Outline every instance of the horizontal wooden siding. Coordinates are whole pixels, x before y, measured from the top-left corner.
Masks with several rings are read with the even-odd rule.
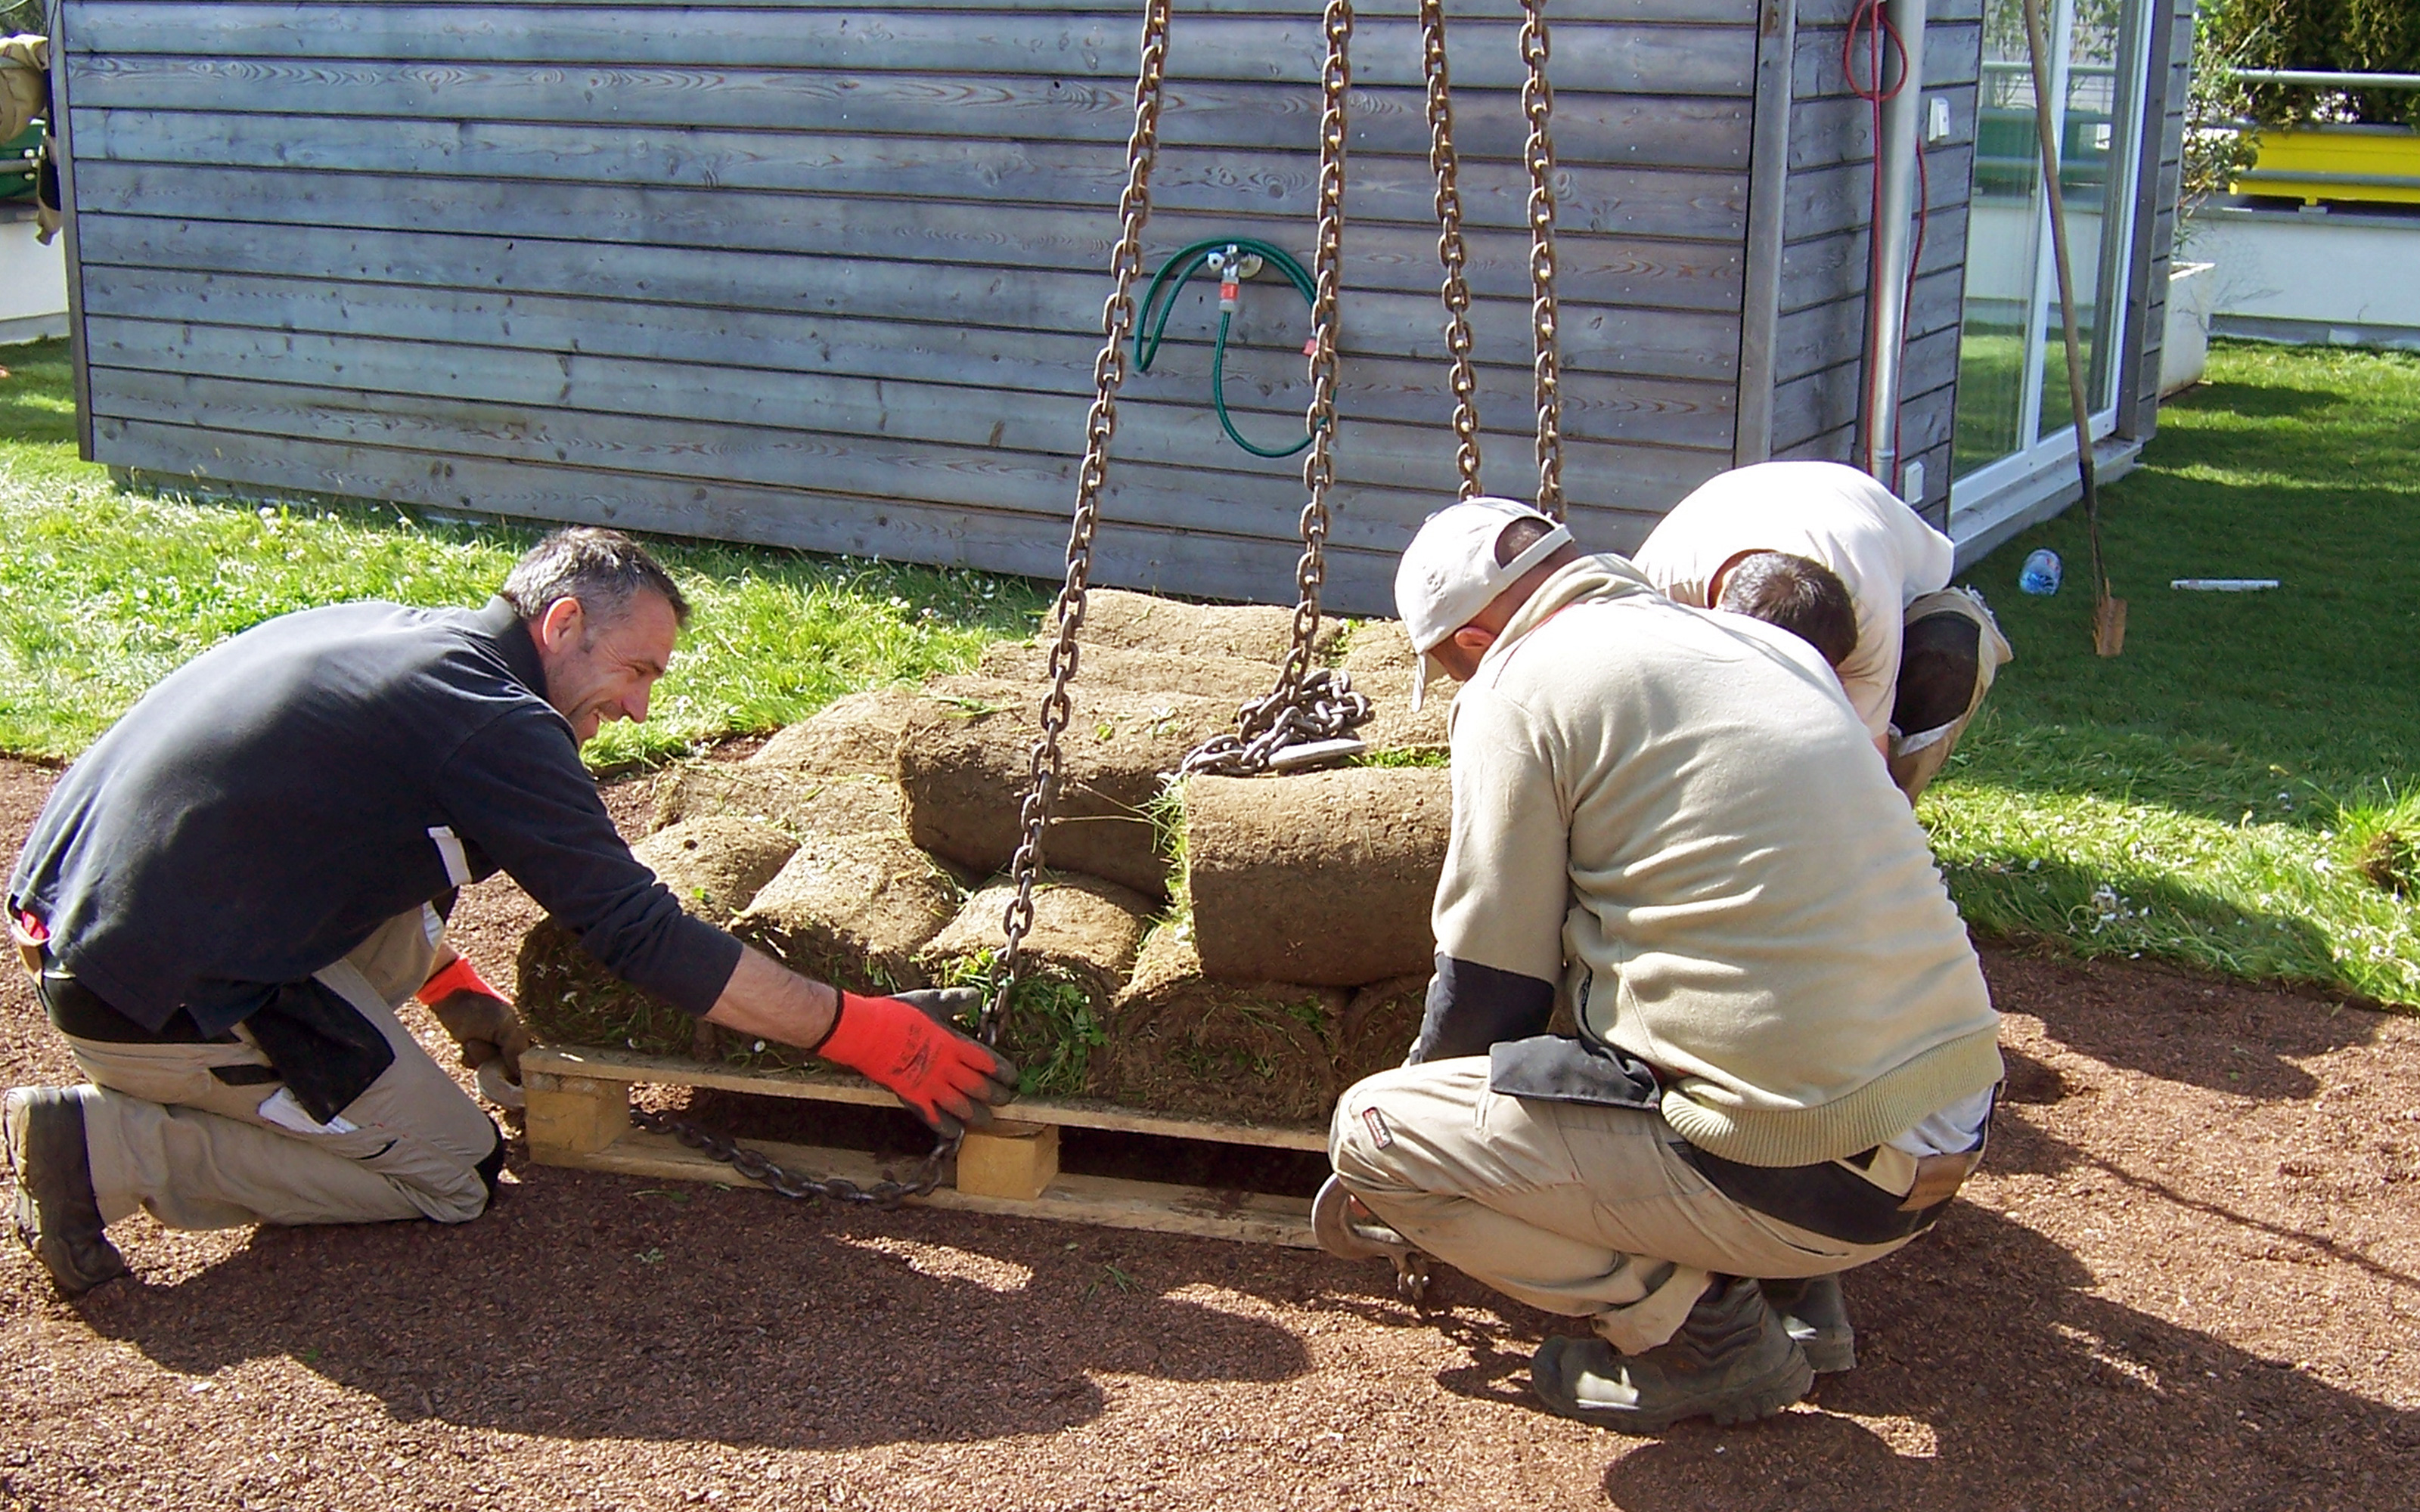
[[[1124,169],[1140,7],[923,0],[870,10],[826,4],[255,4],[67,0],[64,16],[86,368],[98,460],[225,481],[1055,576],[1063,550]],[[1733,435],[1756,7],[1748,0],[1558,0],[1555,29],[1567,487],[1585,538],[1627,548],[1665,507],[1729,462]],[[1333,601],[1356,612],[1387,608],[1393,554],[1453,481],[1418,34],[1408,0],[1362,7],[1352,105]],[[1299,461],[1257,461],[1220,436],[1206,400],[1216,291],[1198,279],[1181,300],[1156,366],[1128,381],[1100,546],[1103,580],[1222,597],[1290,598]],[[1311,256],[1321,41],[1316,7],[1179,2],[1147,266],[1201,237],[1255,235]],[[1450,7],[1489,488],[1526,496],[1534,486],[1515,5],[1474,0]],[[1266,280],[1249,288],[1228,380],[1238,424],[1264,442],[1300,433],[1307,316],[1291,289]]]

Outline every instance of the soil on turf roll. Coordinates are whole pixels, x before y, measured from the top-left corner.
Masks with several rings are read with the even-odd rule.
[[[1390,671],[1409,674],[1417,661],[1402,622],[1390,619],[1373,619],[1354,622],[1349,630],[1338,665],[1358,684],[1364,676]]]
[[[1355,993],[1344,1012],[1340,1029],[1337,1063],[1340,1091],[1369,1075],[1401,1066],[1418,1037],[1423,1016],[1430,974],[1422,973],[1400,977],[1361,988]]]
[[[1267,694],[1274,687],[1277,668],[1271,663],[1221,656],[1196,656],[1120,645],[1080,643],[1075,683],[1078,688],[1109,688],[1145,693],[1178,691],[1237,703]],[[977,674],[1038,689],[1047,684],[1049,642],[1034,640],[995,643],[978,659]]]
[[[524,1021],[538,1039],[554,1042],[628,1048],[661,1055],[712,1054],[714,1030],[663,999],[613,976],[590,955],[571,932],[548,918],[526,934],[517,960],[516,1003]],[[635,843],[632,855],[656,872],[690,915],[721,925],[749,904],[798,848],[797,839],[767,824],[729,817],[708,817],[681,822]]]
[[[1434,676],[1420,710],[1411,709],[1413,673],[1417,658],[1400,621],[1368,620],[1354,623],[1340,664],[1356,689],[1373,700],[1373,718],[1355,733],[1375,751],[1417,755],[1442,755],[1447,748],[1447,714],[1459,684],[1440,676]]]
[[[1088,595],[1086,617],[1078,637],[1085,644],[1138,648],[1185,656],[1231,657],[1273,664],[1284,657],[1292,645],[1293,609],[1264,606],[1204,606],[1117,590],[1094,589]],[[1342,630],[1342,621],[1323,618],[1313,639],[1313,655],[1324,657]],[[1046,619],[1044,633],[1052,628]]]
[[[1419,710],[1411,708],[1412,674],[1404,671],[1390,670],[1351,674],[1352,687],[1373,702],[1372,718],[1354,732],[1373,751],[1395,755],[1442,759],[1449,747],[1448,712],[1457,685],[1441,679],[1432,685]]]
[[[516,1011],[539,1042],[628,1049],[658,1056],[685,1057],[712,1055],[714,1028],[655,995],[616,979],[591,956],[572,933],[549,918],[531,928],[522,939],[516,960]]]
[[[1189,903],[1204,973],[1222,981],[1282,980],[1350,988],[1426,970],[1435,952],[1429,917],[1450,830],[1450,784],[1442,768],[1351,768],[1275,779],[1196,778],[1185,785],[1182,801]]]
[[[1207,737],[1231,727],[1235,710],[1227,702],[1188,694],[1132,692],[1078,686],[1072,696],[1073,717],[1061,741],[1065,775],[1046,837],[1047,859],[1055,869],[1104,878],[1157,899],[1167,893],[1168,869],[1150,811],[1160,795],[1160,776]],[[1019,810],[1029,783],[1038,696],[1033,689],[1004,684],[961,683],[954,702],[939,702],[910,730],[900,750],[900,781],[906,796],[909,832],[917,844],[951,861],[989,873],[1007,868],[1021,836]]]
[[[1001,1048],[1023,1072],[1023,1090],[1036,1096],[1078,1096],[1089,1091],[1091,1054],[1103,1041],[1116,1000],[1125,987],[1157,905],[1138,892],[1100,879],[1075,875],[1047,875],[1036,883],[1033,922],[1024,940],[1020,983],[1009,1005]],[[953,920],[923,951],[919,962],[938,984],[988,985],[996,958],[1005,944],[1004,918],[1016,889],[1005,878],[997,878],[974,893]]]
[[[708,817],[743,819],[776,826],[796,837],[851,834],[905,828],[905,803],[896,783],[885,775],[824,775],[787,766],[701,762],[675,767],[658,780],[653,825],[659,831],[680,823]]]
[[[917,954],[954,918],[962,894],[956,881],[897,831],[810,837],[730,925],[734,933],[762,948],[794,971],[858,992],[885,993],[929,984]]]
[[[1204,979],[1189,931],[1183,924],[1164,924],[1149,936],[1109,1025],[1106,1042],[1092,1052],[1091,1095],[1125,1105],[1220,1120],[1302,1125],[1324,1124],[1338,1090],[1333,1041],[1348,1000],[1344,992],[1293,984],[1218,982]]]
[[[805,720],[780,731],[748,760],[751,766],[769,766],[827,775],[872,774],[889,778],[895,773],[900,737],[927,702],[924,694],[913,687],[892,686],[844,696]]]

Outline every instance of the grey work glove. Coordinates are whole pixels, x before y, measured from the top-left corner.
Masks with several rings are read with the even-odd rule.
[[[500,998],[473,991],[459,991],[447,995],[428,1008],[460,1047],[463,1066],[474,1069],[489,1061],[501,1060],[507,1079],[517,1085],[520,1082],[520,1057],[535,1042],[510,1004]]]

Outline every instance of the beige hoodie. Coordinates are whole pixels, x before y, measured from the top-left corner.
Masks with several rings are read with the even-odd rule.
[[[1871,1147],[2000,1079],[1996,1021],[1978,963],[1920,830],[1828,667],[1796,637],[1740,616],[1687,609],[1663,598],[1623,560],[1584,557],[1555,574],[1510,624],[1452,708],[1453,833],[1433,915],[1439,953],[1559,984],[1589,1031],[1666,1072],[1665,1118],[1694,1145],[1743,1164],[1782,1167],[1836,1159]]]

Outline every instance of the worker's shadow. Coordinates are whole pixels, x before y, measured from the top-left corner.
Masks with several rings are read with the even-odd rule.
[[[2327,1385],[2303,1372],[2091,1293],[2095,1279],[2082,1263],[2039,1233],[1963,1202],[1925,1240],[1846,1280],[1859,1332],[1859,1368],[1819,1381],[1811,1404],[1749,1429],[1718,1429],[1700,1420],[1618,1455],[1603,1479],[1608,1501],[1623,1508],[1782,1509],[1852,1489],[1869,1508],[2294,1504],[2338,1475],[2345,1443],[2368,1443],[2379,1483],[2366,1494],[2340,1486],[2334,1504],[2384,1505],[2420,1456],[2420,1414]]]
[[[2086,964],[2045,950],[1985,955],[1995,1008],[2039,1018],[2049,1037],[2090,1058],[2160,1078],[2263,1101],[2288,1101],[2315,1095],[2319,1084],[2297,1060],[2371,1041],[2378,1032],[2381,1014],[2290,989],[2157,968]],[[2308,923],[2295,918],[2287,927],[2308,931]]]
[[[455,1228],[414,1223],[308,1229],[262,1229],[229,1257],[170,1287],[123,1281],[92,1295],[80,1309],[97,1332],[128,1341],[165,1368],[201,1376],[254,1358],[289,1356],[338,1384],[378,1397],[394,1417],[556,1436],[637,1438],[827,1449],[1043,1433],[1095,1420],[1105,1410],[1104,1375],[1187,1381],[1278,1381],[1309,1368],[1303,1342],[1274,1322],[1166,1293],[1187,1287],[1255,1288],[1248,1247],[913,1210],[887,1213],[788,1203],[765,1193],[646,1187],[628,1180],[527,1166],[493,1213]]]
[[[2291,1366],[2095,1294],[2099,1279],[2054,1241],[1977,1203],[1962,1201],[1912,1246],[1843,1279],[1858,1335],[1859,1368],[1821,1379],[1807,1405],[1750,1428],[1720,1428],[1700,1418],[1649,1440],[1606,1435],[1606,1495],[1616,1507],[1777,1511],[1852,1499],[1876,1512],[1891,1508],[2301,1504],[2280,1489],[2319,1487],[2338,1473],[2346,1442],[2369,1444],[2377,1488],[2333,1504],[2385,1505],[2420,1468],[2420,1414],[2328,1385]],[[2109,1200],[2172,1203],[2243,1227],[2246,1243],[2315,1251],[2409,1288],[2418,1277],[2317,1234],[2260,1220],[2125,1171],[2037,1127],[2017,1106],[1998,1119],[1986,1171],[2000,1175],[2047,1175],[2090,1165],[2111,1183]],[[1450,1392],[1538,1413],[1528,1367],[1542,1335],[1578,1327],[1510,1304],[1450,1271],[1438,1276],[1436,1326],[1467,1354],[1436,1379]],[[2055,1101],[2055,1073],[2017,1056],[2010,1070],[2031,1103]]]

